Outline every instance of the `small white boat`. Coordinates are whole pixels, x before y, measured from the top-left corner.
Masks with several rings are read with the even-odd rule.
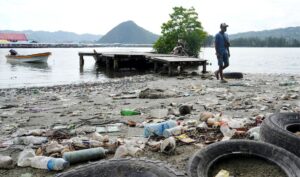
[[[51,52],[46,52],[44,53],[40,53],[28,55],[6,55],[6,57],[8,61],[25,62],[47,62],[48,58],[51,54]]]

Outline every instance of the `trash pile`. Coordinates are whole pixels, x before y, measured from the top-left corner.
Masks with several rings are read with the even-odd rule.
[[[8,148],[18,146],[24,149],[19,155],[17,161],[17,165],[21,167],[31,167],[40,169],[57,170],[63,170],[72,164],[113,157],[114,158],[121,158],[129,156],[134,157],[139,157],[143,151],[151,151],[160,153],[173,154],[177,146],[193,144],[201,147],[215,142],[228,140],[232,138],[238,139],[240,138],[259,139],[259,126],[264,116],[257,116],[253,118],[233,119],[220,113],[202,112],[198,118],[188,118],[193,110],[193,106],[188,104],[184,104],[177,106],[177,110],[173,108],[177,105],[174,102],[173,106],[166,109],[157,109],[151,110],[149,117],[143,122],[128,121],[108,122],[103,125],[99,126],[86,125],[83,123],[77,126],[71,125],[68,126],[56,125],[49,129],[42,129],[26,130],[21,128],[12,134],[10,139],[1,143],[1,147]],[[109,133],[120,132],[123,126],[139,128],[143,129],[143,135],[127,138],[109,136]],[[13,160],[8,156],[1,156],[0,168],[13,168]],[[121,116],[138,116],[142,114],[140,111],[131,109],[122,109],[120,112]]]
[[[17,158],[12,154],[0,155],[0,169],[10,169],[16,166],[61,171],[74,164],[96,160],[128,157],[137,157],[158,154],[158,159],[174,158],[180,156],[180,162],[184,161],[190,153],[196,149],[201,149],[217,142],[238,139],[264,140],[260,127],[264,119],[274,112],[286,113],[300,112],[298,100],[299,92],[298,82],[286,82],[271,84],[272,80],[246,80],[247,83],[236,81],[224,86],[216,84],[210,87],[210,81],[199,84],[195,83],[189,83],[192,79],[179,85],[176,80],[166,88],[156,89],[150,89],[151,85],[145,85],[143,81],[138,87],[127,86],[125,81],[119,84],[118,90],[114,90],[115,85],[108,85],[105,92],[97,86],[91,92],[87,86],[85,90],[72,91],[73,87],[66,87],[61,94],[61,88],[57,88],[54,95],[48,97],[49,90],[45,89],[44,93],[39,95],[43,90],[29,91],[24,90],[24,94],[0,92],[10,101],[0,106],[1,113],[0,117],[1,127],[0,148],[4,151],[21,151]],[[300,136],[299,129],[290,127],[293,134]],[[190,151],[180,152],[186,147],[190,148]],[[227,175],[227,171],[223,171],[219,174]],[[22,99],[19,103],[15,98]],[[33,127],[38,129],[27,129]],[[275,91],[271,90],[275,87]]]

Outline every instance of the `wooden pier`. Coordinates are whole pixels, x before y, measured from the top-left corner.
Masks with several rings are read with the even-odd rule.
[[[180,67],[180,71],[181,70],[186,67],[191,66],[202,66],[203,68],[202,72],[205,73],[206,71],[207,60],[203,59],[188,57],[169,54],[157,54],[153,53],[135,52],[103,52],[99,53],[94,50],[94,52],[79,52],[80,70],[82,73],[84,64],[84,56],[92,56],[97,64],[104,66],[108,69],[113,69],[113,71],[117,71],[121,67],[125,67],[129,68],[133,67],[150,65],[149,66],[153,67],[154,71],[158,72],[161,67],[166,66],[168,67],[168,75],[172,75],[174,69]]]

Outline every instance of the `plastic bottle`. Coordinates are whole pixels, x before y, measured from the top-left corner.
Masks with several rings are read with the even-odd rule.
[[[163,136],[163,133],[165,129],[167,129],[172,128],[177,126],[177,122],[173,120],[169,120],[164,122],[158,123],[149,124],[145,125],[144,130],[144,137],[148,138],[150,136],[155,135],[159,136]]]
[[[36,156],[31,159],[31,167],[41,169],[47,169],[51,171],[52,170],[62,170],[68,166],[68,162],[61,158],[57,158],[42,156]]]
[[[70,152],[66,152],[63,154],[63,158],[71,164],[81,162],[92,160],[100,159],[105,157],[107,150],[101,147],[97,148],[94,148],[82,150]]]
[[[163,136],[166,138],[170,137],[171,136],[176,136],[182,134],[183,130],[183,127],[181,126],[177,126],[169,129],[165,129],[163,132]]]
[[[44,137],[30,136],[26,136],[22,137],[16,137],[13,141],[14,144],[17,145],[28,145],[32,144],[35,145],[39,145],[48,141],[47,138],[48,137]]]
[[[140,112],[136,111],[132,109],[122,109],[121,111],[121,115],[124,116],[139,115],[140,115]]]
[[[53,170],[57,171],[62,170],[68,167],[69,165],[69,164],[65,159],[61,158],[52,158],[54,159],[50,159],[47,164],[48,170]]]
[[[222,124],[220,128],[221,133],[222,131],[223,136],[224,136],[222,140],[228,140],[234,135],[236,131],[235,129],[231,130],[227,124]]]

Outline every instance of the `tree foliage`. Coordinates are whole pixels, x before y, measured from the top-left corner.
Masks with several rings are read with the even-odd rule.
[[[174,12],[170,16],[170,20],[169,20],[161,26],[162,32],[162,36],[156,41],[154,45],[154,49],[159,53],[170,53],[177,43],[178,39],[182,39],[185,43],[185,47],[186,51],[189,56],[198,56],[200,49],[203,44],[207,34],[203,29],[200,21],[198,21],[198,15],[193,7],[189,9],[186,9],[182,7],[173,7]]]

